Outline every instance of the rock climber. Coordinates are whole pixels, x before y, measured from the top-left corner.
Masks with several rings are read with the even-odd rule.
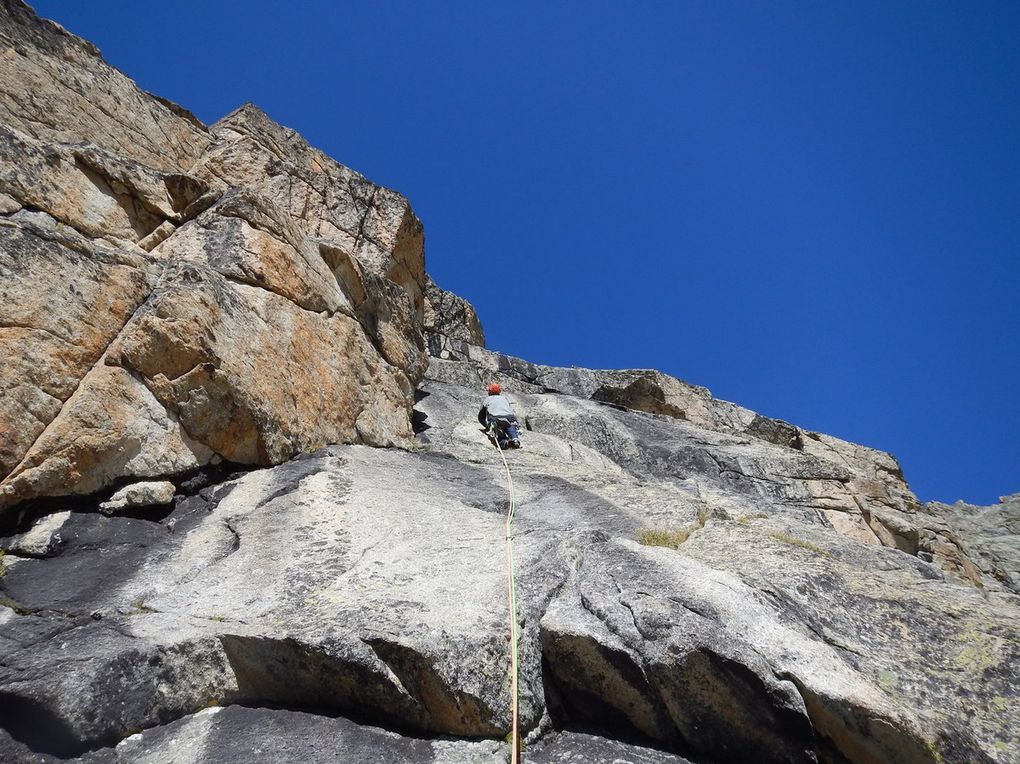
[[[489,433],[494,435],[500,448],[521,448],[520,433],[520,426],[509,400],[502,394],[501,387],[498,383],[491,383],[487,389],[488,395],[478,413],[478,420],[486,429]]]

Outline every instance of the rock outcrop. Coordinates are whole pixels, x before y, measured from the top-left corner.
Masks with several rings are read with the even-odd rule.
[[[960,501],[951,505],[935,502],[928,506],[935,514],[945,519],[958,537],[966,539],[966,547],[971,558],[983,574],[983,581],[993,586],[1000,585],[1016,594],[1020,594],[1020,493],[1002,497],[999,504],[985,507],[977,506]]]
[[[443,338],[447,337],[476,346],[485,347],[484,330],[473,306],[461,297],[439,287],[430,277],[426,277],[424,327],[426,339],[433,355],[439,355],[439,350],[432,347],[440,348]]]
[[[511,713],[504,526],[508,500],[502,462],[475,419],[484,382],[501,381],[525,425],[524,450],[509,452],[517,509],[514,536],[521,644],[520,701],[528,762],[1020,762],[1020,503],[1016,494],[994,507],[919,503],[893,457],[719,400],[705,389],[652,370],[606,371],[540,366],[487,349],[475,309],[425,276],[422,226],[405,199],[335,162],[249,104],[207,128],[184,110],[141,91],[88,45],[14,0],[0,0],[0,390],[0,760],[15,762],[506,762]]]
[[[208,128],[182,109],[144,92],[103,61],[94,47],[35,15],[18,0],[3,0],[0,32],[3,50],[0,84],[0,342],[4,348],[0,379],[0,509],[44,497],[89,494],[128,480],[180,476],[219,459],[241,464],[274,464],[329,443],[405,444],[409,442],[412,394],[428,363],[423,332],[425,284],[422,227],[406,200],[330,159],[250,105]]]

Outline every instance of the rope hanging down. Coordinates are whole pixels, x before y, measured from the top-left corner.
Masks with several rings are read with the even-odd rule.
[[[519,704],[518,679],[519,675],[518,658],[518,637],[517,606],[515,582],[512,533],[512,523],[515,511],[515,498],[511,471],[497,436],[495,439],[505,470],[509,495],[509,506],[506,518],[506,546],[511,652],[511,702],[512,718],[511,741],[511,764],[517,764],[520,760]]]

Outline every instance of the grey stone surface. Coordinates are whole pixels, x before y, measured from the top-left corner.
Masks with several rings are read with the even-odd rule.
[[[831,527],[803,486],[847,477],[846,467],[789,447],[703,430],[671,417],[628,411],[584,399],[550,393],[510,395],[521,416],[531,424],[523,450],[510,453],[517,500],[516,551],[522,637],[522,720],[537,752],[561,750],[557,729],[586,729],[611,749],[638,739],[640,755],[738,761],[751,749],[764,761],[931,761],[1005,761],[1017,743],[1018,598],[970,586],[935,564],[895,548],[861,542]],[[72,755],[196,713],[211,703],[319,709],[426,736],[500,740],[510,724],[503,529],[506,495],[501,463],[474,419],[478,391],[429,380],[417,404],[429,443],[415,452],[339,446],[272,469],[255,471],[182,500],[162,522],[78,512],[36,534],[61,540],[41,558],[7,553],[0,592],[8,606],[0,624],[0,644],[11,645],[0,671],[0,691],[15,738],[42,753]],[[638,544],[648,530],[686,531],[676,549]],[[64,737],[38,739],[24,720],[46,718]],[[582,736],[562,757],[583,755],[596,743]]]
[[[966,540],[966,546],[975,562],[981,568],[985,582],[997,582],[1011,591],[1020,594],[1020,493],[1001,497],[999,504],[985,507],[973,505],[961,501],[951,504],[934,502],[929,505],[933,512],[946,520],[958,536]]]
[[[800,501],[839,532],[866,543],[895,547],[935,562],[969,583],[1001,586],[995,577],[984,580],[953,527],[939,514],[923,507],[908,487],[898,463],[891,454],[807,430],[712,397],[710,391],[654,370],[595,370],[541,366],[442,335],[433,335],[429,345],[435,357],[428,373],[432,379],[458,386],[483,388],[488,381],[499,381],[507,391],[523,393],[555,392],[629,410],[680,420],[693,426],[693,432],[711,432],[731,436],[731,443],[749,445],[761,442],[783,447],[784,452],[770,451],[769,461],[741,477],[742,469],[721,463],[720,469],[734,479],[784,483],[787,478],[806,478],[797,494],[788,494],[787,501]],[[624,461],[637,459],[646,469],[663,458],[662,448],[632,450]],[[607,447],[622,447],[623,441],[607,436],[603,427],[596,427],[597,439]],[[820,470],[805,467],[812,459],[800,459],[788,451],[799,451],[827,466]],[[542,429],[542,411],[533,416],[532,427]],[[779,466],[774,460],[778,458],[801,466]],[[556,408],[547,400],[544,405],[547,413]],[[670,460],[692,456],[688,449],[686,455],[672,455]],[[552,421],[551,427],[565,426],[564,421]]]
[[[331,764],[338,761],[368,764],[443,764],[504,763],[506,745],[497,741],[471,741],[437,738],[415,738],[341,718],[303,711],[235,706],[212,706],[167,724],[149,728],[126,737],[115,746],[99,748],[69,760],[35,752],[0,731],[0,755],[6,764],[51,764],[58,761],[73,761],[82,764],[248,764],[257,762],[287,764]]]
[[[525,760],[537,764],[690,764],[689,760],[680,756],[644,746],[631,744],[624,742],[581,732],[564,731],[549,736],[526,751]]]
[[[948,760],[1006,759],[1018,743],[1005,729],[1018,688],[1016,670],[1009,667],[1020,635],[1016,597],[973,587],[952,565],[858,538],[828,521],[828,495],[811,489],[818,484],[854,485],[846,460],[833,457],[853,447],[828,439],[832,449],[815,454],[750,438],[716,434],[671,417],[625,411],[570,396],[510,394],[519,415],[528,422],[524,450],[512,453],[518,490],[525,494],[540,476],[553,470],[574,486],[583,485],[589,499],[575,495],[556,503],[566,530],[604,533],[575,540],[574,582],[558,589],[572,603],[563,611],[555,598],[542,619],[542,654],[568,710],[566,717],[605,729],[628,717],[628,728],[685,751],[732,761],[751,746],[767,760],[840,755],[855,760],[928,760],[930,747]],[[478,392],[433,381],[417,405],[431,448],[455,454],[462,461],[475,459],[476,426],[469,417]],[[797,730],[797,713],[809,717],[816,739],[800,753],[742,733],[738,700],[742,695],[744,707],[775,716],[755,719],[749,730]],[[613,540],[640,537],[640,528],[684,531],[678,551],[657,549]],[[684,716],[685,698],[715,676],[699,709],[720,702],[714,721]],[[578,521],[576,511],[589,506],[599,522]],[[919,511],[919,521],[932,527],[942,521]],[[752,673],[725,680],[728,666]],[[674,573],[650,564],[652,559],[677,567]],[[697,740],[722,719],[724,727]],[[777,674],[793,684],[773,686]],[[783,732],[783,746],[798,735]],[[608,709],[599,704],[608,697],[616,698]],[[528,518],[526,498],[518,517]],[[749,652],[736,657],[747,638]],[[721,739],[735,749],[719,749]]]
[[[357,724],[348,720],[298,711],[231,706],[210,708],[170,724],[135,734],[119,743],[115,748],[88,754],[80,759],[81,764],[239,764],[246,762],[278,762],[282,764],[330,764],[334,762],[357,762],[365,764],[463,764],[491,762],[501,764],[505,761],[501,744],[494,741],[470,741],[412,738],[374,727]]]
[[[354,448],[286,465],[278,472],[255,472],[212,495],[183,502],[164,523],[77,513],[59,530],[64,541],[60,554],[49,559],[17,558],[2,578],[4,597],[15,609],[3,635],[33,648],[14,652],[0,671],[0,692],[16,692],[20,704],[41,705],[68,731],[69,750],[112,740],[130,730],[160,724],[214,702],[328,707],[337,712],[368,714],[423,731],[472,736],[498,736],[507,724],[505,615],[499,534],[501,487],[481,471],[439,459],[449,469],[438,494],[428,480],[436,461],[395,451]],[[530,686],[530,717],[537,715],[538,686]],[[406,490],[416,479],[429,490],[417,498]],[[475,581],[469,591],[457,582]]]

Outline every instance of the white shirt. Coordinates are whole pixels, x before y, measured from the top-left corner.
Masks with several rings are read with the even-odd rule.
[[[497,395],[489,395],[486,399],[484,405],[489,416],[497,417],[514,416],[513,408],[507,398],[501,394]]]

